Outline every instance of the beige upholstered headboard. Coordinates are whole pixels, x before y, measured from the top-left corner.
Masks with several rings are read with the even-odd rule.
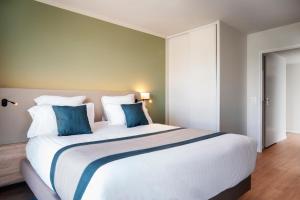
[[[135,92],[122,91],[124,92],[110,91],[88,91],[56,90],[32,89],[6,88],[0,88],[0,101],[4,98],[13,101],[18,102],[18,107],[10,104],[6,107],[0,106],[0,144],[7,144],[14,143],[23,142],[27,141],[26,135],[31,122],[31,118],[27,110],[35,104],[33,100],[35,98],[42,95],[74,96],[83,95],[87,97],[86,102],[93,102],[95,105],[95,121],[101,121],[103,112],[101,101],[101,96],[110,96],[123,95]],[[137,93],[134,94],[138,95]]]

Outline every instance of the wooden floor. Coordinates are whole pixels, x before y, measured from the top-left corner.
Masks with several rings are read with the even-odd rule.
[[[239,200],[300,200],[300,134],[288,134],[288,138],[282,142],[276,144],[263,151],[263,153],[259,154],[258,157],[256,169],[252,176],[252,189]]]
[[[261,154],[258,155],[256,170],[252,175],[252,189],[239,200],[300,200],[300,134],[288,134],[287,140],[274,145],[267,149]],[[5,188],[0,188],[0,200],[31,200],[33,196],[28,187],[24,183]]]
[[[24,182],[22,183],[21,183],[5,187],[1,188],[0,189],[0,200],[33,200],[34,196],[26,184]]]

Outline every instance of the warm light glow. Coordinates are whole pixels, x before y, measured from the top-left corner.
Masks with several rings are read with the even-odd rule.
[[[149,89],[146,84],[140,81],[141,82],[136,83],[132,89],[134,91],[141,93],[149,91]]]
[[[146,92],[141,92],[140,95],[142,100],[149,100],[150,98],[150,93]]]
[[[18,106],[18,103],[16,102],[13,104],[16,106]]]

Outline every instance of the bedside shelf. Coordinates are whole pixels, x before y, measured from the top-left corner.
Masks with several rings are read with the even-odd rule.
[[[14,144],[0,145],[0,187],[20,182],[24,181],[23,180],[23,178],[20,172],[20,166],[21,160],[25,158],[25,147],[26,143],[18,143]]]

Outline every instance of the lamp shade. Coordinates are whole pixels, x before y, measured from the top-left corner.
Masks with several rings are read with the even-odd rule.
[[[149,100],[150,98],[150,93],[146,92],[141,92],[140,95],[142,100]]]

